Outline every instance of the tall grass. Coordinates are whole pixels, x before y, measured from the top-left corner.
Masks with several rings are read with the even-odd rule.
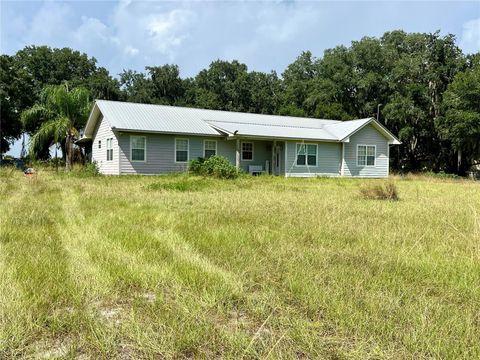
[[[359,183],[378,184],[377,180],[252,178],[244,177],[230,181],[180,176],[150,177],[77,177],[40,171],[35,179],[0,171],[0,358],[76,357],[87,358],[401,358],[480,358],[478,313],[480,305],[480,185],[473,182],[396,180],[401,202],[368,201],[358,196]]]
[[[399,196],[397,188],[395,183],[391,180],[386,181],[379,183],[367,183],[360,185],[360,192],[364,199],[382,200],[390,200],[394,201],[399,200]]]

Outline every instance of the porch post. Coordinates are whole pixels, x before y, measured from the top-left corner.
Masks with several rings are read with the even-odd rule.
[[[276,148],[277,141],[275,139],[273,142],[271,158],[271,175],[275,175],[275,171],[274,171],[276,163],[275,164]]]
[[[240,139],[237,138],[236,141],[236,167],[238,171],[240,168]]]
[[[342,143],[342,150],[341,163],[340,174],[343,178],[344,175],[344,173],[345,153],[344,144],[346,144],[342,142],[341,145]]]

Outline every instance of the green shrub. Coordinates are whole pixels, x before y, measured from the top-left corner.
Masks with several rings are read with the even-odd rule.
[[[190,172],[197,175],[201,175],[202,170],[202,166],[204,162],[204,160],[203,158],[199,158],[197,159],[191,160],[189,164],[189,172]]]
[[[398,191],[394,182],[392,181],[388,181],[380,183],[373,183],[363,184],[360,188],[360,192],[364,199],[384,200],[392,200],[394,201],[399,200]]]
[[[78,164],[74,164],[71,171],[69,172],[65,172],[64,173],[63,168],[61,173],[68,176],[79,177],[88,177],[99,176],[100,174],[98,167],[96,162],[92,162],[84,165]]]
[[[430,172],[425,172],[424,175],[430,177],[444,179],[459,179],[461,178],[459,175],[448,173],[443,172],[445,171],[441,171],[436,173],[432,171],[428,171]]]
[[[205,160],[201,159],[191,161],[189,167],[190,172],[198,175],[209,176],[222,179],[234,179],[238,177],[239,173],[235,166],[229,162],[226,158],[221,156],[216,155],[212,156]]]
[[[83,171],[86,175],[95,176],[96,176],[100,174],[96,161],[93,161],[88,163],[83,167]]]

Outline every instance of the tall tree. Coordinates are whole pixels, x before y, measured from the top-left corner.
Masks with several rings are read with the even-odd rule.
[[[353,56],[351,50],[343,46],[340,46],[333,49],[326,50],[322,59],[318,61],[318,74],[313,80],[313,85],[303,106],[308,109],[311,115],[321,118],[347,120],[355,117],[355,107],[356,85],[353,66],[354,62]]]
[[[22,119],[25,124],[35,121],[39,118],[45,120],[33,135],[30,141],[30,153],[33,157],[37,157],[40,151],[52,145],[57,145],[64,141],[65,149],[66,171],[71,170],[73,160],[74,142],[79,136],[79,129],[85,125],[90,108],[89,94],[87,90],[82,88],[69,89],[67,84],[62,85],[45,87],[41,95],[41,103],[33,106],[22,113]]]
[[[445,111],[445,115],[437,118],[437,126],[442,137],[450,142],[458,155],[457,171],[462,174],[474,163],[480,163],[480,67],[478,65],[463,72],[458,73],[444,94],[444,99],[443,104]]]
[[[431,34],[407,34],[398,30],[397,32],[387,33],[381,38],[391,69],[388,73],[388,98],[384,104],[384,120],[391,129],[398,134],[403,142],[403,146],[398,149],[402,164],[396,164],[411,170],[418,170],[424,167],[435,169],[443,168],[448,161],[448,157],[435,126],[435,119],[441,115],[441,95],[453,76],[458,71],[463,59],[461,53],[454,43],[454,38],[450,36],[442,37],[437,33]]]
[[[104,68],[100,67],[93,73],[84,81],[76,80],[71,82],[73,87],[84,87],[89,89],[90,94],[93,99],[118,100],[124,100],[123,94],[120,88],[120,84],[118,80],[111,77],[108,71]]]
[[[249,93],[250,101],[248,111],[250,112],[266,114],[272,114],[276,113],[280,102],[281,82],[276,73],[273,70],[271,73],[251,72],[248,75],[250,94]]]
[[[289,65],[282,75],[283,79],[283,86],[281,98],[281,106],[279,110],[280,114],[284,115],[301,116],[312,115],[312,111],[305,110],[306,100],[311,95],[314,79],[318,73],[317,60],[309,50],[301,54],[293,63]]]
[[[120,78],[119,82],[122,90],[124,94],[125,99],[130,102],[147,103],[155,103],[154,95],[154,91],[152,81],[145,74],[132,70],[124,70],[120,74]]]
[[[16,63],[13,57],[6,55],[1,55],[0,58],[0,154],[7,151],[14,140],[19,138],[22,132],[22,125],[20,121],[19,114],[24,108],[33,104],[31,95],[33,90],[33,81],[27,72]]]
[[[17,52],[14,57],[19,66],[25,69],[34,80],[36,94],[33,95],[39,96],[44,86],[49,85],[57,85],[67,81],[76,85],[81,82],[86,82],[89,77],[96,72],[96,59],[69,48],[53,49],[47,46],[28,46]]]
[[[211,63],[208,69],[201,70],[195,78],[197,92],[195,102],[196,106],[214,109],[236,111],[248,111],[250,104],[250,94],[248,86],[248,70],[246,65],[234,60],[231,62],[218,60]]]
[[[123,96],[118,81],[110,76],[107,70],[96,66],[96,59],[85,54],[68,48],[57,49],[46,46],[29,46],[17,52],[14,56],[1,55],[0,66],[1,66],[0,81],[1,140],[0,145],[1,151],[8,150],[9,144],[20,136],[23,131],[20,116],[23,110],[27,109],[40,100],[42,89],[48,85],[57,85],[68,81],[71,86],[88,88],[94,98],[120,100]],[[39,118],[35,121],[29,122],[26,132],[30,134],[36,132],[44,120]],[[48,156],[48,151],[44,151],[44,155]]]
[[[154,97],[156,103],[163,104],[174,105],[178,103],[183,99],[185,92],[183,81],[180,77],[179,73],[179,69],[177,65],[170,65],[166,64],[166,65],[154,67],[146,67],[146,69],[149,73]]]

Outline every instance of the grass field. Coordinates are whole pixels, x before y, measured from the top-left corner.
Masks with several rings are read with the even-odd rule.
[[[5,170],[0,173],[0,358],[9,358],[223,358],[262,358],[361,359],[370,358],[417,359],[425,358],[464,359],[480,358],[480,184],[468,181],[447,181],[419,179],[396,179],[401,201],[364,200],[359,194],[359,184],[380,180],[252,178],[225,181],[179,176],[151,177],[79,177],[40,172],[35,179]]]

